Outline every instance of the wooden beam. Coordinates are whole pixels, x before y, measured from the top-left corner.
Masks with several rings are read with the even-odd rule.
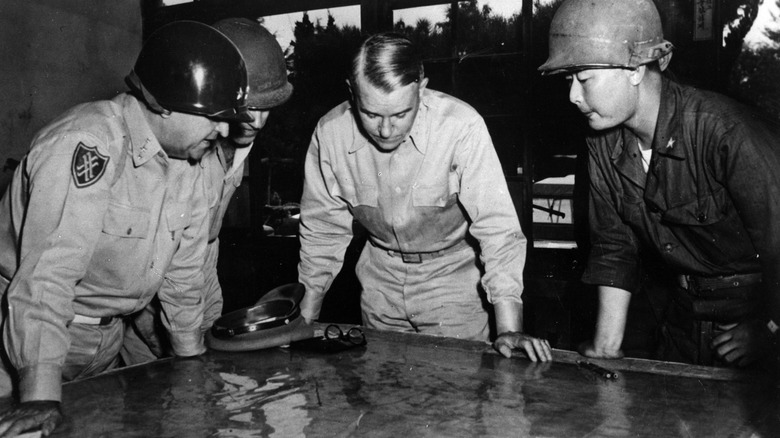
[[[389,1],[383,0],[361,0],[360,4],[361,24],[361,31],[365,34],[373,34],[379,32],[392,30],[393,22],[392,6]]]
[[[298,12],[360,5],[361,0],[287,0],[283,1],[273,0],[202,0],[194,2],[156,8],[149,8],[145,11],[144,22],[144,32],[146,36],[155,29],[170,22],[178,20],[192,20],[210,24],[224,18],[233,17],[241,17],[252,18]]]

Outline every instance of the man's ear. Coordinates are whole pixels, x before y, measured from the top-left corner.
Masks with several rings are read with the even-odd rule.
[[[661,71],[663,72],[668,66],[671,60],[673,52],[670,52],[658,59],[658,63]]]
[[[633,70],[628,70],[629,81],[631,85],[635,86],[639,85],[642,81],[647,70],[646,65],[641,65]]]
[[[419,96],[422,97],[423,92],[426,87],[428,82],[428,78],[427,77],[423,77],[420,81],[419,88],[418,87]]]

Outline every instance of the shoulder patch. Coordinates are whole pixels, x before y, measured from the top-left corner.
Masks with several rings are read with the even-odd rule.
[[[110,157],[103,155],[98,152],[96,147],[89,147],[80,142],[74,152],[72,160],[71,172],[75,184],[77,188],[82,188],[90,186],[100,179],[103,175]]]

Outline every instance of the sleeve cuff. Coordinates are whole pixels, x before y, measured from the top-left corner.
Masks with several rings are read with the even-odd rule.
[[[319,316],[324,297],[319,294],[314,294],[307,290],[304,295],[300,304],[301,314],[307,321],[315,321]]]
[[[191,332],[181,332],[171,333],[170,340],[173,351],[176,356],[185,357],[197,356],[206,352],[206,349],[204,343],[204,337],[201,331],[199,329]]]
[[[45,364],[37,364],[39,365],[22,368],[19,372],[19,382],[20,402],[44,400],[57,401],[61,401],[62,393],[62,369],[59,365]]]

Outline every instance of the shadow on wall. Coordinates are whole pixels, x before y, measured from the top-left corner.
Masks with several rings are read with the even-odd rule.
[[[24,0],[3,0],[0,5],[0,58],[4,60],[0,73],[0,101],[4,101],[4,109],[0,114],[0,130],[4,143],[0,151],[0,193],[4,192],[13,174],[12,168],[27,151],[35,133],[65,110],[82,102],[110,98],[125,90],[124,77],[130,70],[141,47],[141,1],[113,2],[110,8],[103,3],[84,0],[42,0],[31,2]]]
[[[12,177],[15,170],[19,166],[20,161],[12,158],[7,158],[0,174],[0,193],[4,192],[10,182]]]

